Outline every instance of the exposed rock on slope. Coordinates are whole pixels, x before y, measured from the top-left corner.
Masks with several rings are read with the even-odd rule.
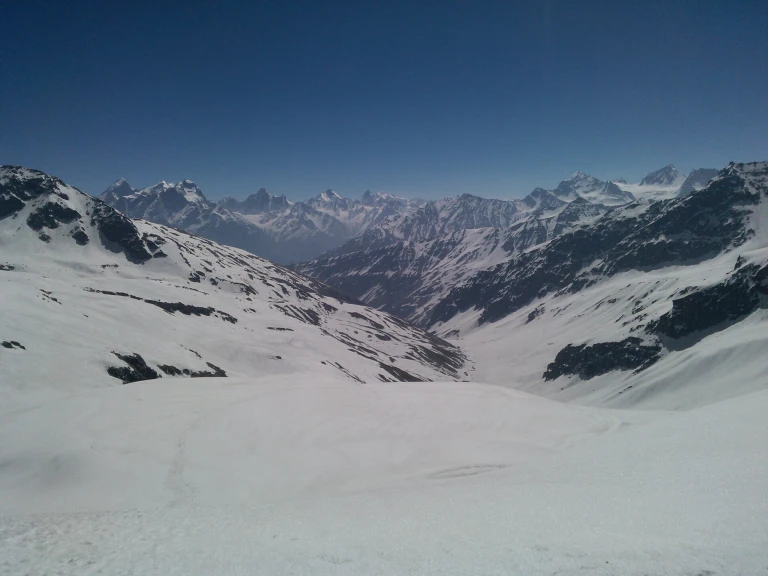
[[[604,277],[630,270],[651,270],[676,264],[692,264],[743,244],[755,233],[748,222],[752,209],[762,200],[753,180],[762,174],[761,169],[746,172],[743,165],[733,165],[726,169],[706,188],[687,198],[644,205],[634,204],[616,209],[604,215],[592,225],[560,236],[539,249],[524,253],[492,268],[482,271],[462,285],[457,287],[435,307],[429,325],[446,321],[456,314],[470,308],[481,309],[480,323],[496,321],[541,297],[560,291],[577,292],[594,284]]]
[[[341,289],[368,304],[396,314],[423,325],[427,322],[434,306],[445,297],[451,289],[482,270],[521,254],[566,232],[580,227],[609,211],[607,207],[591,203],[580,197],[570,203],[547,197],[549,193],[542,191],[537,194],[537,211],[509,212],[510,226],[464,229],[455,224],[456,231],[437,234],[438,212],[434,205],[433,227],[422,226],[428,233],[409,234],[414,228],[402,227],[397,235],[415,239],[426,235],[427,240],[399,240],[391,230],[386,231],[381,227],[372,228],[356,239],[314,261],[298,265],[297,269]],[[445,219],[441,227],[446,230],[455,227]]]
[[[3,381],[11,384],[2,393],[11,395],[14,388],[98,386],[116,382],[106,369],[112,367],[117,379],[125,381],[154,372],[161,377],[192,375],[199,371],[254,375],[293,371],[338,371],[355,380],[427,380],[465,377],[463,354],[458,348],[387,314],[360,305],[334,289],[248,253],[154,223],[130,220],[104,203],[40,172],[8,166],[0,168],[0,203],[5,209],[0,224],[0,248],[5,256],[0,293],[7,304],[3,325],[8,337],[25,343],[26,352],[3,357],[0,367]],[[85,234],[90,242],[78,242],[76,233]]]
[[[730,164],[705,187],[684,198],[650,203],[641,202],[609,211],[590,225],[567,233],[497,265],[480,271],[454,288],[435,305],[427,324],[439,333],[457,337],[478,363],[480,379],[501,382],[511,379],[514,386],[562,399],[622,406],[676,406],[679,401],[690,407],[691,392],[684,389],[696,385],[701,404],[764,387],[768,362],[760,352],[768,343],[765,328],[768,316],[768,163]]]

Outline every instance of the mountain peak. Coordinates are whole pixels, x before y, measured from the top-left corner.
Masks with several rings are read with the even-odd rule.
[[[195,203],[199,203],[207,201],[203,193],[197,185],[193,181],[186,179],[176,185],[172,183],[168,184],[168,188],[173,188],[180,192],[188,202]]]
[[[709,181],[717,175],[719,171],[716,169],[702,168],[692,170],[680,187],[677,194],[678,197],[683,197],[688,195],[694,191],[705,187]]]
[[[122,177],[117,180],[102,193],[100,197],[103,199],[108,196],[114,200],[134,193],[135,191],[129,184],[125,178]]]
[[[364,194],[362,195],[361,200],[363,204],[371,206],[374,203],[377,196],[373,194],[370,190],[366,190]]]
[[[278,212],[289,207],[291,203],[283,196],[276,196],[271,194],[262,186],[257,192],[250,195],[241,202],[236,202],[229,201],[231,209],[246,214],[255,214],[271,212]]]
[[[318,200],[326,201],[330,201],[337,200],[342,198],[341,196],[331,189],[327,189],[326,191],[320,193],[317,197]]]
[[[676,167],[672,164],[669,164],[658,170],[652,172],[647,175],[641,180],[640,185],[645,186],[660,186],[665,187],[680,186],[685,179],[685,175],[678,171]]]

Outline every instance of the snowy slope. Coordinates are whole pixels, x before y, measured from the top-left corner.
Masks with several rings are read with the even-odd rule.
[[[611,211],[586,228],[569,233],[487,270],[480,271],[456,287],[434,307],[429,323],[439,334],[454,336],[476,361],[478,379],[535,392],[550,397],[599,405],[675,409],[692,407],[768,387],[768,361],[762,352],[768,344],[766,333],[768,285],[768,163],[731,164],[704,188],[683,199],[648,204],[640,203]]]
[[[627,193],[632,194],[635,198],[648,202],[671,199],[680,196],[684,196],[696,189],[702,189],[719,171],[715,169],[695,169],[687,176],[677,170],[675,166],[671,164],[648,174],[638,183],[632,184],[622,180],[618,180],[613,183]]]
[[[762,574],[768,564],[768,508],[767,391],[684,413],[641,413],[580,408],[493,386],[462,383],[373,384],[362,386],[334,375],[293,375],[250,379],[166,380],[93,391],[5,414],[0,422],[0,560],[4,574],[270,575],[275,574],[463,575],[467,574],[704,575]]]
[[[352,303],[325,286],[252,255],[157,224],[132,220],[42,172],[10,167],[0,169],[0,298],[4,304],[0,356],[0,572],[7,574],[271,575],[276,574],[550,575],[554,574],[716,576],[763,574],[768,564],[768,419],[765,298],[768,288],[768,163],[728,166],[707,186],[684,199],[608,209],[580,200],[538,212],[503,231],[493,227],[458,231],[447,257],[435,240],[410,244],[452,265],[440,274],[470,272],[430,308],[429,320],[443,333],[456,335],[478,362],[474,372],[459,350],[382,312]],[[623,341],[635,336],[660,356],[641,371],[616,369],[640,346],[583,350],[580,346]],[[139,355],[162,378],[123,384],[106,369],[125,375],[131,365],[114,354]],[[184,372],[227,372],[228,377],[190,379]],[[447,381],[468,376],[505,385]],[[407,374],[436,382],[396,382]],[[601,407],[564,404],[543,395]],[[543,371],[561,373],[544,381]]]
[[[129,220],[102,202],[42,173],[17,167],[0,168],[0,293],[4,305],[0,354],[0,406],[6,410],[39,397],[118,385],[127,378],[154,373],[164,379],[223,372],[230,376],[307,372],[339,374],[352,380],[429,380],[464,377],[464,357],[458,349],[389,315],[356,304],[331,288],[245,252],[151,222]]]
[[[757,351],[767,344],[763,336],[768,262],[766,164],[733,164],[718,174],[709,185],[685,198],[653,202],[642,200],[608,209],[579,198],[562,207],[520,215],[520,221],[506,229],[484,228],[439,236],[427,242],[360,243],[358,251],[337,250],[315,261],[299,265],[296,269],[337,287],[371,305],[405,317],[459,343],[475,360],[477,380],[502,384],[556,398],[611,406],[689,407],[685,387],[698,385],[699,405],[763,387],[768,380],[768,365]],[[735,383],[730,375],[736,364],[742,372]]]

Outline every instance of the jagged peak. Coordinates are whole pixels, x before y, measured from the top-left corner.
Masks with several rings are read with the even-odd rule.
[[[124,177],[120,177],[102,193],[102,196],[109,194],[119,197],[126,196],[131,194],[135,192],[135,191]]]
[[[673,164],[669,164],[648,174],[641,180],[640,185],[645,185],[668,186],[676,184],[681,184],[685,177]]]
[[[342,197],[332,189],[327,189],[317,195],[314,199],[315,201],[326,202],[331,202],[342,199]]]

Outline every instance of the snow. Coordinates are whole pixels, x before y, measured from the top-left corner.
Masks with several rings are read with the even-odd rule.
[[[566,294],[538,300],[497,322],[478,326],[479,311],[470,310],[439,326],[438,333],[447,334],[457,329],[461,335],[455,342],[467,352],[476,366],[475,379],[536,393],[549,398],[588,405],[627,408],[687,410],[739,395],[768,389],[768,358],[760,351],[768,348],[768,334],[765,329],[768,318],[768,310],[758,310],[737,324],[704,338],[689,349],[670,352],[652,367],[639,373],[613,372],[587,380],[562,377],[552,382],[542,382],[542,374],[565,345],[592,342],[617,341],[632,335],[632,330],[640,322],[632,312],[640,301],[643,313],[654,319],[670,309],[672,300],[679,291],[690,286],[706,286],[723,280],[734,267],[738,254],[726,253],[699,266],[673,266],[650,272],[627,272],[600,281],[597,285],[575,294]],[[747,260],[764,262],[768,257],[768,249],[740,250]],[[529,313],[543,304],[544,312],[533,321],[528,321]],[[750,244],[760,244],[765,241],[757,237]]]
[[[651,201],[666,200],[675,198],[680,188],[680,183],[676,182],[669,186],[633,184],[629,183],[614,182],[620,189],[631,194],[640,200]]]
[[[418,352],[433,348],[430,337],[379,311],[319,294],[320,287],[307,279],[253,255],[150,222],[136,221],[138,232],[158,241],[165,256],[139,264],[130,263],[122,252],[114,252],[102,246],[97,228],[87,218],[47,230],[51,241],[43,243],[24,221],[43,199],[30,200],[17,216],[0,221],[0,253],[13,270],[0,270],[0,302],[4,303],[0,340],[19,341],[25,350],[0,349],[0,411],[21,409],[38,402],[98,388],[120,386],[120,381],[106,373],[108,367],[122,365],[113,353],[140,354],[150,366],[170,365],[195,371],[209,370],[209,362],[225,370],[229,376],[304,373],[345,375],[365,381],[387,376],[381,362],[420,378],[432,380],[465,376],[463,369],[455,374],[424,359]],[[97,201],[73,189],[62,187],[68,199],[56,199],[82,214],[89,213]],[[178,303],[216,311],[208,315],[171,314],[148,301]],[[71,228],[80,226],[86,230],[91,242],[81,247],[70,236]],[[317,323],[302,321],[302,310],[317,315]],[[236,322],[227,321],[223,316],[231,316]]]
[[[655,365],[637,374],[614,372],[585,381],[564,378],[542,383],[542,372],[564,344],[611,340],[631,334],[639,320],[618,324],[640,301],[650,318],[665,312],[680,289],[723,281],[741,255],[747,263],[767,261],[766,201],[749,216],[755,235],[745,244],[699,265],[619,273],[577,293],[548,297],[542,315],[527,323],[539,300],[493,324],[477,326],[478,311],[465,312],[438,327],[443,333],[455,330],[476,364],[461,374],[474,382],[448,382],[438,368],[408,356],[425,337],[379,312],[318,294],[307,280],[259,258],[149,222],[135,222],[139,232],[161,240],[165,257],[131,265],[123,253],[106,250],[88,219],[51,229],[46,244],[23,222],[39,200],[31,200],[18,216],[0,221],[0,251],[13,269],[0,270],[0,299],[4,303],[1,339],[21,341],[26,350],[0,348],[0,574],[272,575],[373,574],[547,574],[720,576],[765,573],[768,562],[768,358],[765,308],[684,350],[670,351]],[[230,378],[164,378],[123,385],[105,373],[113,351],[140,352],[152,367],[162,362],[201,370],[209,360],[227,369]],[[461,249],[447,259],[450,274],[491,266],[502,258],[496,228],[461,231]],[[213,307],[219,313],[206,316],[171,314],[142,300],[103,293],[120,291],[144,299]],[[437,382],[378,382],[380,356],[396,366]],[[97,202],[66,186],[55,200],[86,214]],[[326,311],[317,327],[279,311],[288,305]],[[68,233],[82,224],[92,241],[78,247]],[[223,312],[238,317],[234,324],[216,317]],[[372,322],[383,324],[386,335],[371,329]],[[203,281],[189,279],[205,270]]]
[[[562,404],[515,391],[475,383],[357,384],[335,377],[296,375],[253,378],[152,381],[88,392],[3,415],[0,425],[0,560],[4,573],[111,574],[510,574],[760,574],[768,563],[767,422],[768,390],[684,413],[611,411]]]
[[[768,261],[768,202],[764,199],[749,208],[748,227],[752,232],[748,241],[734,249],[698,263],[669,266],[645,272],[636,270],[605,277],[595,276],[596,284],[575,293],[564,292],[541,298],[496,322],[479,325],[480,311],[470,309],[435,327],[439,335],[448,335],[469,354],[476,367],[473,379],[527,391],[557,400],[601,407],[687,410],[740,395],[768,389],[768,358],[763,352],[768,346],[768,311],[763,307],[731,325],[709,334],[704,334],[687,349],[671,349],[653,366],[640,372],[616,371],[587,380],[563,376],[551,382],[543,381],[542,376],[559,351],[570,344],[620,341],[628,337],[642,335],[639,327],[669,311],[673,300],[688,290],[714,285],[727,279],[741,258],[744,265],[755,264],[762,266]],[[765,163],[738,165],[737,170],[749,176],[746,182],[748,190],[762,195],[765,188]],[[622,210],[610,212],[604,218],[628,217],[648,208],[639,204]],[[529,316],[537,308],[539,312],[532,321]]]

